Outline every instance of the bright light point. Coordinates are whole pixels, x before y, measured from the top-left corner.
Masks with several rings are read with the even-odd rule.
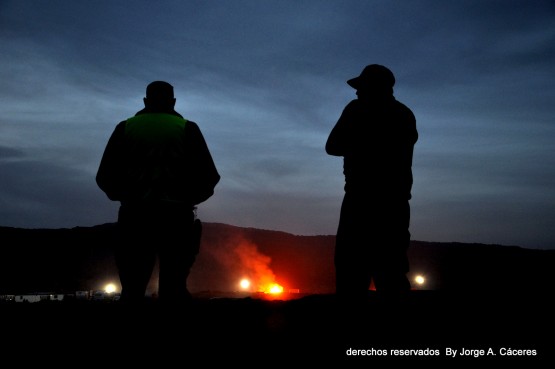
[[[247,289],[250,287],[250,281],[247,279],[242,279],[240,282],[240,286],[241,288],[246,290]]]
[[[112,283],[109,283],[104,287],[104,291],[107,293],[114,293],[116,290],[116,285]]]
[[[423,285],[425,281],[425,278],[423,276],[419,275],[417,275],[414,279],[415,283],[417,283],[419,285]]]

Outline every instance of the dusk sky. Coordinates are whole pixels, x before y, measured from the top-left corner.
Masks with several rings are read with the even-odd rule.
[[[377,1],[366,0],[224,1],[52,1],[0,0],[0,226],[31,228],[67,228],[116,222],[119,203],[111,202],[97,186],[94,178],[105,146],[116,124],[142,109],[146,85],[153,80],[166,80],[175,86],[176,111],[199,124],[222,178],[213,197],[199,206],[198,216],[204,221],[288,232],[299,235],[330,235],[336,232],[343,193],[342,158],[327,155],[324,148],[328,136],[346,104],[357,96],[345,81],[359,75],[365,65],[376,63],[388,66],[396,74],[395,97],[414,111],[420,136],[414,151],[411,231],[413,240],[489,243],[555,250],[555,2],[551,0]]]

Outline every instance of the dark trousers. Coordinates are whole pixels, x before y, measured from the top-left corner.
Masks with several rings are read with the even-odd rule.
[[[410,220],[410,207],[408,201],[387,201],[387,198],[376,199],[365,195],[346,193],[341,207],[340,220],[336,237],[335,257],[334,261],[336,272],[336,292],[338,296],[350,299],[366,299],[372,281],[377,292],[381,294],[394,296],[409,291],[411,287],[407,275],[409,268],[407,252],[410,242],[409,224]]]
[[[180,206],[156,205],[122,205],[119,212],[118,223],[119,242],[115,250],[115,258],[122,287],[121,296],[121,302],[138,302],[143,301],[157,261],[159,269],[158,292],[159,301],[174,302],[185,302],[192,299],[187,287],[187,280],[199,250],[200,236],[200,230],[194,226],[194,214],[191,208],[184,208]]]

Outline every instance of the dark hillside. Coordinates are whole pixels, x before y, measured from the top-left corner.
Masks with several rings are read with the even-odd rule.
[[[79,227],[68,229],[25,229],[0,227],[0,262],[0,294],[39,292],[64,292],[100,289],[105,282],[118,280],[112,252],[116,237],[114,223],[91,227]],[[330,235],[314,236],[299,236],[281,232],[239,227],[216,223],[205,223],[201,250],[189,281],[191,291],[234,291],[237,280],[246,269],[240,262],[239,252],[249,251],[251,258],[258,258],[275,276],[277,280],[292,289],[298,289],[306,293],[333,293],[334,287],[333,251],[335,237]],[[534,250],[513,246],[413,241],[409,253],[411,264],[411,276],[422,273],[428,282],[421,289],[469,291],[517,291],[522,290],[552,292],[554,283],[555,250]]]

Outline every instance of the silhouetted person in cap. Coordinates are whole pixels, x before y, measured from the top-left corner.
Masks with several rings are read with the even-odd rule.
[[[358,98],[348,103],[330,134],[325,147],[327,154],[343,157],[345,184],[335,247],[336,295],[344,301],[358,301],[365,300],[372,282],[380,296],[396,298],[409,291],[411,286],[407,276],[409,265],[407,254],[411,236],[409,231],[411,190],[413,181],[412,172],[413,149],[418,137],[415,116],[409,108],[394,98],[393,91],[395,80],[393,73],[383,65],[373,64],[365,67],[359,76],[346,82],[356,90]]]
[[[189,273],[199,251],[201,232],[201,222],[195,217],[196,206],[212,196],[220,177],[201,131],[195,122],[185,119],[174,110],[175,102],[173,86],[163,81],[154,81],[147,86],[143,109],[134,116],[117,124],[106,146],[96,177],[97,184],[111,200],[120,202],[117,226],[121,239],[115,250],[115,257],[122,287],[121,302],[142,302],[145,298],[145,293],[157,260],[159,264],[158,296],[161,302],[188,302],[192,298],[186,285]]]

